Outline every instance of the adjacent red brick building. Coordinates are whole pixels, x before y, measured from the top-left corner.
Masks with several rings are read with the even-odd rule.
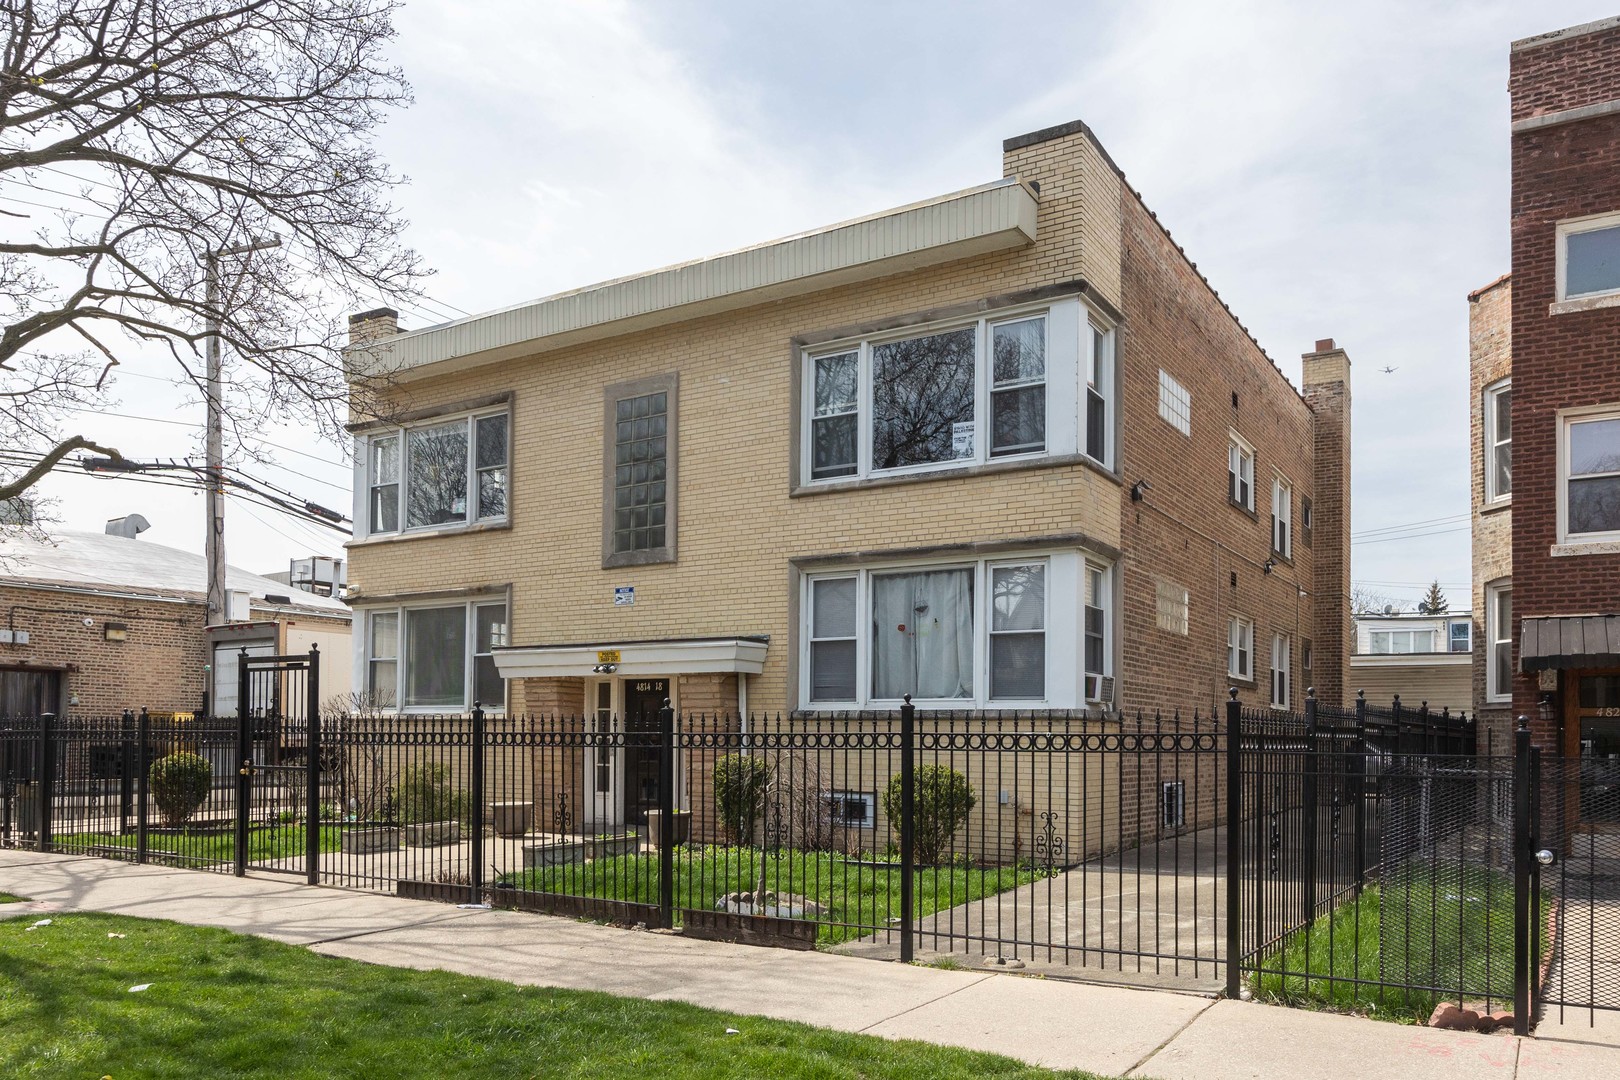
[[[1612,18],[1514,42],[1511,57],[1511,358],[1490,357],[1496,379],[1479,388],[1481,497],[1494,507],[1512,506],[1510,574],[1484,584],[1485,696],[1530,719],[1537,744],[1568,756],[1620,752],[1620,18]]]

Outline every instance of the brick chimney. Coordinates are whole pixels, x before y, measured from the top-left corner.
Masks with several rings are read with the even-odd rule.
[[[1350,640],[1351,406],[1350,361],[1345,351],[1330,338],[1317,340],[1314,350],[1302,356],[1304,396],[1313,413],[1314,441],[1313,501],[1311,526],[1314,563],[1314,651],[1312,675],[1318,699],[1336,705],[1349,703],[1353,694],[1349,670]]]
[[[380,339],[397,335],[400,331],[398,324],[399,312],[393,308],[381,307],[349,316],[349,345],[352,347],[366,344]]]

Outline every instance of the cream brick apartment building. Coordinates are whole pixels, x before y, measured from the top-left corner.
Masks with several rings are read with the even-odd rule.
[[[458,712],[477,702],[514,712],[633,713],[669,696],[681,712],[889,709],[909,693],[921,707],[972,710],[1119,708],[1208,709],[1237,684],[1250,702],[1300,706],[1307,685],[1337,702],[1348,682],[1349,359],[1328,339],[1304,357],[1303,395],[1267,357],[1142,202],[1083,123],[1007,140],[1001,179],[937,198],[746,249],[405,333],[387,309],[351,320],[357,368],[387,378],[385,419],[356,418],[356,538],[349,547],[356,683],[403,710]]]

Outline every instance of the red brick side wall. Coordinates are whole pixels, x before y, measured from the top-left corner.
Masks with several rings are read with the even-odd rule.
[[[1567,218],[1620,210],[1620,115],[1609,115],[1515,134],[1512,139],[1512,331],[1514,458],[1513,555],[1515,642],[1524,616],[1620,612],[1620,555],[1549,556],[1556,537],[1556,446],[1559,409],[1620,401],[1620,307],[1549,315],[1555,296],[1556,223]],[[1511,59],[1515,117],[1620,97],[1620,33],[1620,29],[1516,51]],[[1535,677],[1520,677],[1515,685],[1514,712],[1535,716],[1538,694]],[[1551,746],[1556,728],[1535,723],[1537,742]]]
[[[199,707],[204,686],[204,666],[208,663],[202,607],[196,603],[126,600],[48,590],[0,586],[0,626],[28,632],[27,645],[0,644],[0,668],[65,669],[62,678],[63,712],[83,716],[117,715],[126,709],[189,712]],[[106,641],[106,622],[127,626],[125,641]],[[78,705],[67,703],[76,694]]]
[[[1234,319],[1140,201],[1128,193],[1123,200],[1123,287],[1126,318],[1118,351],[1122,389],[1122,569],[1123,652],[1121,705],[1128,709],[1208,709],[1227,699],[1227,620],[1236,613],[1254,620],[1254,679],[1237,683],[1249,705],[1268,701],[1272,635],[1282,631],[1292,639],[1293,704],[1298,709],[1313,675],[1302,668],[1303,643],[1316,636],[1312,604],[1315,546],[1305,543],[1301,507],[1304,496],[1323,506],[1313,489],[1313,416],[1303,399]],[[1294,552],[1267,574],[1273,477],[1280,471],[1293,486]],[[1232,429],[1256,448],[1254,514],[1232,506],[1228,496],[1228,446]],[[1159,415],[1159,373],[1162,368],[1189,390],[1192,436],[1184,435]],[[1188,635],[1159,628],[1156,614],[1159,583],[1188,591]],[[1142,502],[1132,502],[1129,488],[1139,480],[1150,485]],[[1329,659],[1316,641],[1316,666]]]
[[[1596,32],[1554,39],[1538,44],[1531,44],[1532,39],[1516,44],[1510,58],[1509,88],[1513,120],[1563,111],[1620,98],[1620,25]]]

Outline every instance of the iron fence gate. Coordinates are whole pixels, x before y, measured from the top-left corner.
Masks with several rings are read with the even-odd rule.
[[[1534,751],[1531,765],[1532,847],[1539,857],[1530,863],[1533,926],[1531,970],[1539,1006],[1562,1021],[1569,1012],[1586,1012],[1590,1024],[1598,1011],[1620,1011],[1620,761],[1599,757],[1547,758]]]
[[[318,647],[306,654],[253,656],[244,648],[239,657],[235,838],[233,868],[238,877],[250,870],[300,874],[311,884],[319,883],[322,842],[322,758]]]

